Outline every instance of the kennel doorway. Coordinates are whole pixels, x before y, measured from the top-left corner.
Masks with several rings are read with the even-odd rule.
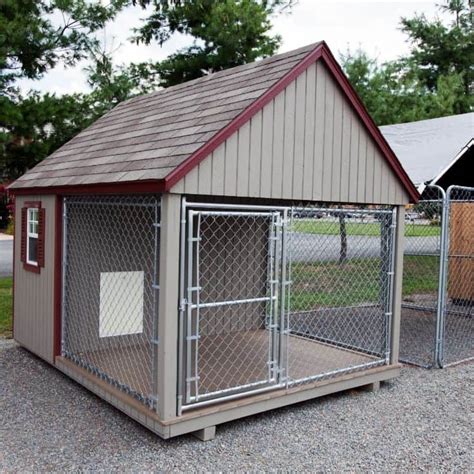
[[[273,387],[281,382],[280,340],[281,297],[280,293],[284,254],[283,249],[287,223],[285,219],[286,212],[268,211],[194,210],[187,210],[185,274],[186,311],[184,328],[185,338],[185,403],[192,403],[253,390]]]

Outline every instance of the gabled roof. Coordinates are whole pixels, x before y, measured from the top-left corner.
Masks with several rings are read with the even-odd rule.
[[[138,191],[148,185],[158,192],[168,190],[225,140],[311,65],[320,59],[324,62],[343,91],[412,199],[419,199],[417,191],[366,110],[324,42],[320,42],[290,52],[209,75],[183,84],[131,99],[120,104],[13,183],[9,188],[15,193],[34,193],[71,192],[78,190],[93,192],[94,187],[111,193],[115,184]]]
[[[394,151],[413,182],[418,185],[438,179],[453,165],[455,160],[462,156],[461,152],[474,137],[474,112],[464,114],[401,124],[382,126],[380,130]]]

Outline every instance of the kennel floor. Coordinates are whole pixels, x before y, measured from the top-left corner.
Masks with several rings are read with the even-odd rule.
[[[199,375],[198,390],[199,396],[223,390],[230,390],[250,384],[264,384],[269,378],[269,353],[271,345],[268,330],[258,330],[237,332],[220,335],[202,335],[199,341],[197,362]],[[362,353],[294,335],[289,335],[287,343],[288,373],[290,380],[295,381],[336,371],[371,363],[378,360],[376,357]],[[131,388],[135,392],[146,397],[151,394],[151,365],[152,350],[151,346],[142,345],[94,351],[83,352],[80,357],[87,364],[98,369],[112,379]],[[194,373],[194,349],[193,347],[192,368]],[[192,395],[195,395],[195,385],[192,383]]]

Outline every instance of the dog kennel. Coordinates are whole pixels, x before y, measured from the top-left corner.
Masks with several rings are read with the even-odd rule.
[[[399,374],[398,356],[405,205],[419,196],[323,42],[302,49],[218,73],[121,104],[13,184],[16,207],[15,272],[14,337],[25,347],[164,438],[192,432],[208,440],[219,423],[349,388],[378,384]]]

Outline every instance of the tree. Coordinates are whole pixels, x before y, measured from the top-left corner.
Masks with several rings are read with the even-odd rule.
[[[60,62],[67,65],[73,65],[86,56],[91,43],[96,43],[97,39],[93,36],[94,32],[102,28],[127,2],[123,0],[112,0],[106,7],[99,1],[75,0],[2,0],[0,7],[0,92],[4,94],[13,81],[22,77],[36,79]],[[52,19],[62,17],[62,22],[58,23]]]
[[[458,106],[460,97],[464,97],[464,89],[462,75],[456,73],[445,76],[439,76],[435,90],[430,90],[417,75],[417,67],[406,62],[402,64],[398,61],[389,62],[379,65],[375,59],[369,58],[365,52],[358,50],[355,54],[349,53],[341,57],[343,67],[351,83],[358,93],[373,118],[378,125],[407,122],[455,114],[459,112]]]
[[[21,95],[15,81],[21,78],[37,79],[60,62],[72,66],[85,57],[98,42],[93,33],[104,26],[127,2],[123,0],[112,0],[106,7],[99,1],[77,0],[3,0],[0,6],[0,180],[7,181],[17,177],[72,137],[88,124],[93,116],[90,102],[85,96],[77,94],[60,97],[32,92],[26,97]]]
[[[371,114],[378,125],[406,122],[468,112],[474,107],[473,93],[474,55],[473,29],[464,2],[460,0],[451,0],[443,9],[454,15],[456,20],[446,27],[439,19],[431,22],[422,15],[418,15],[411,19],[401,19],[402,30],[406,32],[411,45],[411,52],[407,57],[381,64],[361,50],[352,53],[348,52],[341,56],[343,68]]]
[[[147,18],[143,26],[135,30],[135,42],[148,44],[156,40],[161,46],[175,34],[183,34],[191,36],[194,40],[192,45],[179,51],[160,62],[141,66],[151,76],[155,75],[159,77],[159,84],[164,87],[170,86],[214,72],[251,62],[274,54],[280,45],[281,39],[278,35],[270,35],[272,16],[292,6],[294,0],[204,0],[165,2],[158,0],[135,0],[135,3],[143,7],[153,3],[154,13]]]
[[[474,84],[474,35],[473,20],[467,0],[450,0],[440,9],[454,16],[454,21],[446,25],[438,18],[431,22],[423,15],[416,15],[412,18],[401,18],[401,28],[408,36],[408,40],[411,44],[411,52],[410,57],[411,67],[416,67],[418,76],[423,83],[432,91],[436,90],[439,78],[455,74],[463,78],[465,95],[473,94]],[[466,112],[468,104],[462,101],[459,105],[461,112]]]
[[[1,166],[3,170],[3,177],[5,181],[14,179],[39,162],[69,140],[92,122],[95,117],[94,110],[88,96],[79,94],[58,96],[47,94],[42,95],[37,92],[31,92],[27,98],[19,96],[11,110],[13,111],[8,120],[8,128],[5,128],[1,138],[3,143]]]
[[[122,101],[134,95],[177,83],[273,54],[279,45],[279,37],[270,35],[270,17],[292,4],[293,0],[225,0],[217,2],[209,0],[184,1],[146,0],[110,0],[107,5],[98,0],[23,0],[4,0],[0,9],[0,176],[5,180],[14,179],[50,154],[97,118]],[[112,53],[103,51],[94,33],[105,26],[124,7],[132,4],[144,7],[153,4],[154,12],[136,32],[135,41],[147,43],[158,41],[161,45],[175,34],[184,33],[194,38],[194,45],[176,53],[160,63],[113,66]],[[92,59],[87,70],[91,94],[76,94],[59,97],[49,94],[32,93],[24,98],[15,85],[16,80],[23,77],[35,79],[60,63],[72,66],[85,57]],[[53,22],[58,18],[62,18],[61,25]]]
[[[155,75],[150,75],[147,68],[142,65],[114,66],[112,60],[113,52],[107,52],[99,48],[93,48],[90,52],[91,64],[84,69],[88,74],[88,83],[92,90],[89,96],[89,101],[93,109],[93,116],[97,118],[101,116],[121,102],[135,95],[147,93],[158,88],[158,84],[155,79]]]

